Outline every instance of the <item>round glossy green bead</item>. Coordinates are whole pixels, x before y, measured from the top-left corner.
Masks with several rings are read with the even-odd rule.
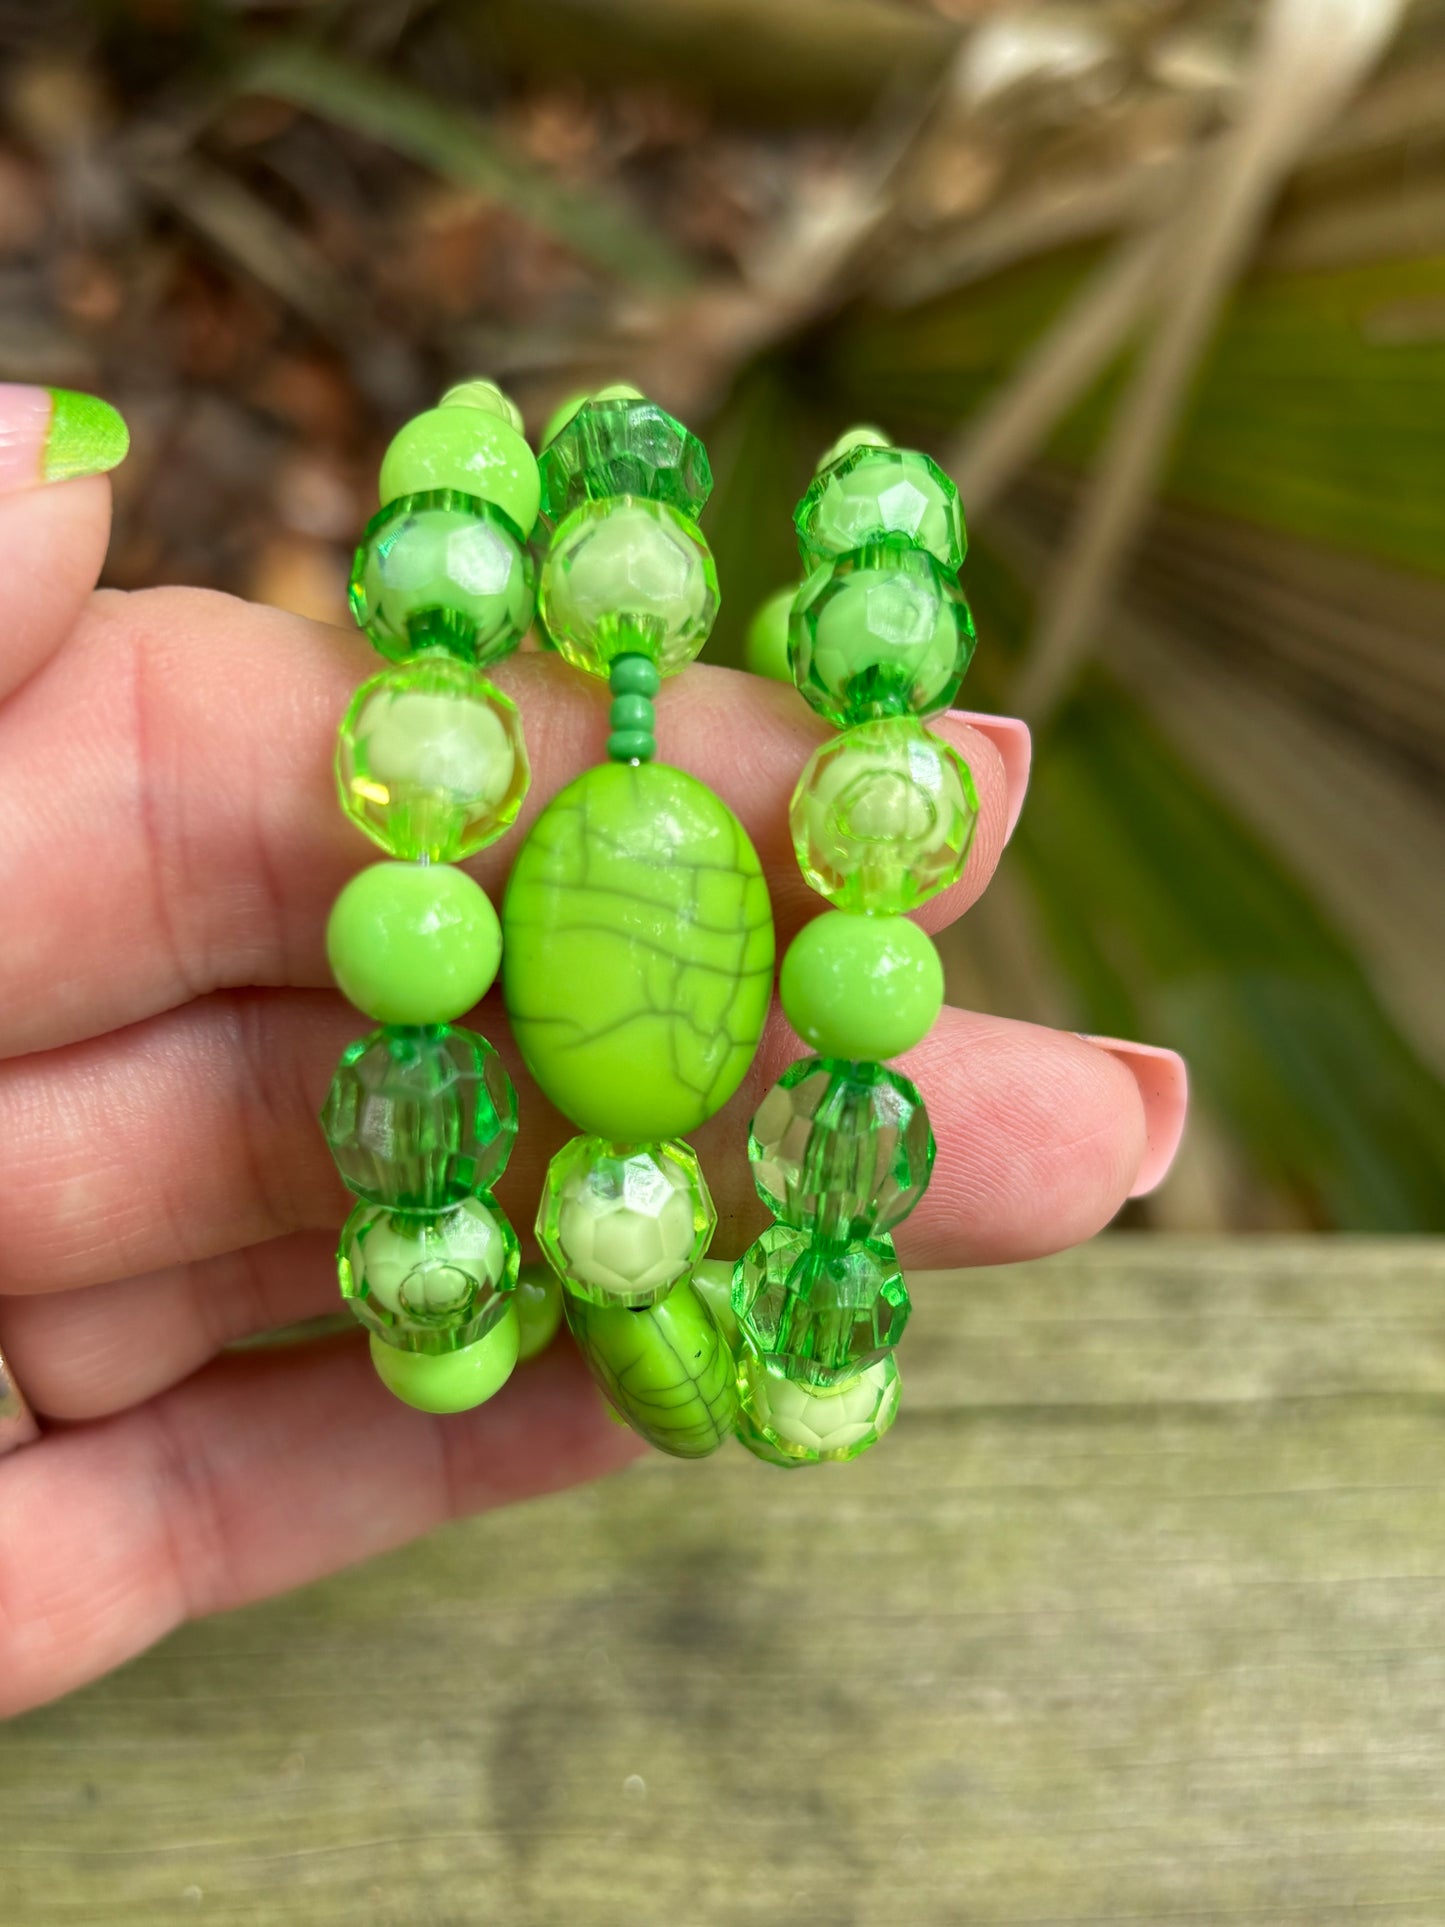
[[[404,425],[390,444],[380,469],[379,492],[383,505],[403,496],[440,488],[465,492],[501,509],[526,538],[536,523],[540,501],[540,481],[536,459],[520,432],[500,416],[474,406],[444,406],[425,411]]]
[[[788,648],[789,620],[797,586],[791,585],[770,596],[755,612],[746,631],[744,648],[746,665],[753,673],[790,684],[793,679]]]
[[[931,937],[904,916],[865,916],[833,911],[806,924],[785,953],[778,983],[783,1010],[795,1031],[823,1056],[855,1060],[885,1060],[906,1051],[925,1038],[940,1013],[945,980],[941,960]]]
[[[370,1341],[371,1359],[378,1376],[397,1399],[419,1411],[435,1414],[454,1414],[475,1408],[494,1396],[508,1380],[519,1357],[519,1328],[516,1313],[509,1307],[497,1324],[474,1344],[449,1353],[429,1354],[397,1349],[373,1332]]]
[[[609,709],[609,725],[615,731],[643,731],[649,734],[654,733],[655,713],[652,699],[641,695],[625,694],[614,698]]]
[[[499,920],[485,892],[464,872],[452,866],[393,862],[373,865],[352,878],[337,898],[327,926],[327,954],[337,984],[347,999],[378,1022],[405,1026],[448,1023],[477,1004],[494,980],[502,957]]]
[[[599,402],[622,400],[640,401],[645,399],[642,391],[629,383],[621,382],[602,386],[589,399]]]
[[[613,659],[609,671],[609,686],[614,697],[637,695],[651,699],[657,695],[661,685],[661,676],[656,665],[646,656],[638,654],[624,654]]]
[[[547,1263],[529,1263],[521,1267],[512,1300],[520,1331],[519,1362],[525,1362],[537,1356],[549,1346],[561,1324],[563,1312],[562,1285]]]
[[[506,393],[492,381],[480,378],[467,380],[453,386],[443,394],[439,403],[440,407],[463,406],[474,407],[498,417],[519,434],[525,433],[525,424],[521,411]]]
[[[608,737],[607,752],[610,760],[617,763],[651,762],[656,752],[655,736],[648,730],[629,729],[614,732]]]

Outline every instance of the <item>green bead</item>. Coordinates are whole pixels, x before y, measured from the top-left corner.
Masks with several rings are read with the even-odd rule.
[[[643,731],[649,735],[653,733],[655,721],[655,708],[650,698],[642,695],[625,694],[614,697],[609,709],[609,724],[614,731]]]
[[[767,1464],[784,1469],[793,1470],[801,1469],[814,1461],[785,1452],[766,1438],[757,1427],[745,1406],[740,1406],[735,1432],[736,1439],[753,1457]]]
[[[704,1258],[695,1266],[691,1279],[692,1287],[706,1305],[731,1349],[736,1350],[740,1342],[737,1324],[731,1305],[733,1266],[732,1262]]]
[[[748,1249],[735,1268],[732,1304],[745,1345],[775,1369],[808,1385],[838,1385],[880,1361],[900,1340],[912,1307],[888,1237],[841,1246],[817,1246],[806,1234],[785,1225],[773,1225]]]
[[[517,705],[476,672],[449,658],[432,656],[385,671],[360,687],[341,725],[335,767],[342,810],[392,857],[450,862],[473,854],[500,837],[516,818],[531,777]]]
[[[475,1408],[490,1399],[507,1382],[518,1360],[518,1320],[509,1309],[489,1333],[465,1348],[439,1355],[411,1352],[390,1345],[374,1332],[370,1340],[371,1359],[378,1376],[396,1398],[413,1408],[431,1414],[455,1414]]]
[[[791,799],[790,824],[796,856],[805,881],[838,909],[898,914],[915,908],[962,878],[978,818],[978,799],[969,767],[953,747],[929,732],[914,717],[896,716],[857,725],[813,751]]]
[[[698,654],[710,633],[719,605],[716,571],[708,545],[695,525],[664,501],[629,499],[582,502],[557,529],[543,564],[539,595],[543,619],[561,655],[576,668],[606,679],[613,661],[626,653],[647,656],[664,677],[678,672]]]
[[[369,522],[354,558],[349,592],[352,614],[381,654],[402,663],[425,651],[444,651],[470,664],[487,665],[512,652],[532,622],[535,602],[534,570],[518,530],[500,510],[455,490],[441,489],[399,497]]]
[[[470,379],[450,387],[441,397],[439,407],[466,406],[475,407],[498,417],[521,436],[525,431],[525,423],[520,409],[498,385],[487,379]]]
[[[596,1304],[634,1308],[657,1304],[701,1260],[716,1227],[716,1213],[695,1153],[682,1141],[623,1146],[592,1136],[574,1137],[550,1162],[536,1222],[538,1244],[570,1293]]]
[[[758,607],[749,624],[745,636],[744,651],[746,667],[755,674],[790,684],[793,678],[788,650],[789,620],[794,598],[797,592],[796,584],[779,590]]]
[[[514,864],[504,906],[504,990],[515,1037],[530,1071],[547,1097],[584,1132],[632,1143],[684,1136],[719,1108],[740,1084],[756,1049],[771,998],[774,945],[770,904],[758,859],[740,824],[724,803],[694,777],[663,764],[606,764],[585,772],[553,800],[535,822]]]
[[[822,1056],[858,1060],[884,1060],[909,1050],[927,1035],[940,1013],[944,994],[944,972],[937,948],[927,933],[905,917],[851,915],[832,910],[806,924],[786,951],[779,977],[779,995],[787,1019],[799,1036]]]
[[[892,446],[892,441],[885,431],[871,424],[859,424],[844,430],[819,457],[815,465],[815,474],[820,473],[859,447],[888,448]]]
[[[567,425],[581,408],[591,397],[586,391],[573,394],[560,403],[548,418],[539,441],[539,448],[545,449]]]
[[[658,694],[661,684],[661,677],[656,666],[647,656],[638,654],[623,654],[612,659],[609,672],[609,686],[614,697],[634,696],[652,699]]]
[[[928,1185],[935,1156],[934,1139],[921,1095],[908,1078],[878,1063],[807,1058],[790,1066],[761,1102],[749,1129],[748,1154],[758,1195],[776,1218],[823,1243],[849,1243],[889,1232],[915,1208]]]
[[[456,1202],[477,1190],[491,1190],[506,1167],[517,1131],[517,1095],[498,1054],[486,1039],[468,1030],[439,1026],[431,1028],[385,1028],[353,1043],[341,1057],[322,1112],[321,1124],[344,1184],[362,1199],[397,1209],[431,1212]]]
[[[950,705],[973,653],[974,631],[970,612],[954,577],[924,550],[882,541],[819,566],[799,590],[790,618],[789,649],[794,682],[811,706],[839,727],[897,714],[930,715]]]
[[[787,1458],[808,1464],[852,1461],[879,1441],[892,1425],[897,1413],[901,1389],[897,1361],[890,1355],[839,1385],[824,1387],[803,1383],[751,1356],[744,1360],[740,1380],[742,1407],[757,1436]]]
[[[520,1331],[519,1362],[526,1362],[539,1355],[549,1347],[561,1324],[563,1315],[563,1295],[561,1285],[549,1265],[540,1262],[521,1265],[512,1303]]]
[[[606,385],[596,390],[589,399],[595,402],[601,402],[621,400],[638,401],[645,399],[642,391],[631,384],[620,382]]]
[[[718,1449],[732,1433],[737,1417],[737,1379],[734,1358],[702,1300],[684,1279],[660,1302],[640,1310],[602,1307],[568,1294],[564,1303],[568,1324],[589,1366],[613,1408],[642,1437],[664,1453],[683,1458],[701,1458]]]
[[[429,1025],[449,1023],[478,1003],[496,977],[501,955],[500,924],[486,893],[465,872],[448,865],[380,863],[361,871],[341,890],[328,921],[326,941],[331,970],[344,997],[382,1024]]]
[[[712,490],[712,474],[703,443],[661,407],[631,392],[606,391],[583,404],[546,444],[539,461],[542,506],[549,519],[556,524],[584,502],[631,496],[668,504],[689,520],[697,520]]]
[[[863,443],[853,446],[820,470],[797,506],[794,519],[805,569],[888,537],[896,537],[929,552],[950,575],[961,568],[967,547],[958,492],[950,478],[925,453]]]
[[[384,506],[401,497],[431,490],[457,490],[500,509],[526,539],[536,523],[541,496],[537,461],[519,429],[499,415],[474,406],[440,406],[416,416],[402,427],[387,449],[380,471],[379,496]]]
[[[359,1320],[388,1344],[408,1350],[436,1354],[461,1349],[476,1342],[502,1320],[518,1275],[518,1241],[507,1219],[488,1195],[478,1192],[435,1214],[395,1213],[371,1203],[358,1203],[343,1228],[338,1255],[339,1288]]]
[[[613,732],[608,738],[607,753],[611,761],[624,764],[649,762],[653,759],[656,749],[655,739],[651,730],[625,730]]]

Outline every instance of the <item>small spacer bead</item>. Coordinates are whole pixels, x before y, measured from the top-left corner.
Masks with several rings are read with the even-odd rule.
[[[649,730],[620,730],[612,733],[608,738],[607,751],[610,760],[617,762],[648,762],[653,759],[656,749],[655,738]]]
[[[655,715],[654,706],[650,698],[637,694],[623,694],[615,697],[610,705],[609,721],[612,731],[641,731],[651,734],[655,727]]]
[[[657,666],[646,656],[636,653],[628,653],[616,657],[609,668],[609,685],[613,696],[635,695],[653,698],[660,688],[661,677]]]

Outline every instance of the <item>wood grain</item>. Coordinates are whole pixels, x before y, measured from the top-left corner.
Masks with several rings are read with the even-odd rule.
[[[0,1921],[16,1923],[306,1922],[888,1927],[1341,1922],[1439,1927],[1445,1898],[1445,1242],[1292,1241],[1212,1244],[1119,1236],[1048,1264],[920,1279],[905,1352],[906,1412],[888,1443],[852,1468],[789,1475],[729,1453],[698,1466],[656,1460],[608,1484],[456,1527],[362,1572],[183,1633],[115,1677],[0,1733]]]

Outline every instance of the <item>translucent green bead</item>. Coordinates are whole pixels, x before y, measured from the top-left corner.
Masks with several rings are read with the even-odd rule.
[[[937,948],[928,934],[904,916],[859,916],[830,910],[803,927],[786,952],[779,975],[779,996],[787,1019],[799,1036],[823,1057],[881,1061],[909,1050],[929,1033],[942,1007],[945,977]]]
[[[809,1058],[791,1065],[762,1101],[749,1127],[748,1154],[758,1195],[776,1218],[824,1243],[848,1243],[889,1232],[914,1209],[928,1186],[936,1148],[922,1097],[912,1081],[879,1063]]]
[[[644,498],[668,504],[689,520],[697,520],[712,490],[712,475],[706,451],[700,440],[657,404],[631,394],[602,394],[583,404],[546,443],[539,461],[543,511],[556,524],[584,501],[624,497]]]
[[[978,818],[978,800],[970,770],[957,751],[912,717],[896,716],[857,725],[813,751],[790,801],[790,824],[797,861],[807,883],[837,908],[857,912],[903,913],[917,907],[962,878]]]
[[[586,1361],[613,1408],[641,1436],[661,1451],[680,1458],[700,1458],[717,1450],[732,1433],[738,1414],[737,1372],[733,1356],[705,1305],[684,1279],[656,1304],[636,1310],[600,1306],[569,1294],[565,1298],[566,1318]]]
[[[948,574],[956,573],[964,561],[966,542],[957,487],[935,462],[921,452],[864,442],[854,445],[819,471],[798,504],[794,519],[805,569],[884,538],[897,537],[931,554]]]
[[[888,1237],[841,1246],[821,1246],[791,1226],[775,1225],[766,1230],[739,1260],[734,1273],[732,1305],[745,1343],[775,1369],[803,1382],[820,1385],[839,1384],[882,1359],[900,1340],[912,1307]]]
[[[767,1464],[787,1470],[802,1469],[814,1461],[786,1453],[763,1435],[745,1406],[740,1405],[735,1431],[735,1438],[753,1457]]]
[[[536,1223],[538,1243],[570,1293],[597,1304],[635,1308],[659,1303],[702,1257],[717,1225],[716,1212],[694,1151],[682,1140],[627,1147],[584,1135],[571,1140],[550,1162]]]
[[[397,1213],[372,1203],[358,1203],[343,1228],[338,1255],[340,1290],[360,1321],[389,1345],[432,1354],[458,1350],[475,1343],[502,1319],[517,1278],[519,1255],[517,1240],[509,1222],[490,1197],[479,1192],[436,1214]]]
[[[789,585],[768,598],[755,612],[745,634],[744,653],[746,665],[755,674],[786,683],[793,682],[788,650],[789,620],[797,585]]]
[[[321,1124],[344,1184],[362,1199],[396,1209],[431,1212],[457,1202],[474,1191],[492,1189],[506,1167],[519,1125],[515,1090],[496,1050],[475,1032],[443,1025],[429,1028],[384,1028],[352,1044],[341,1058],[322,1111]]]
[[[927,552],[895,542],[874,543],[819,566],[799,590],[790,615],[789,650],[794,682],[811,706],[840,728],[889,715],[928,716],[951,704],[974,650],[972,618],[955,578]]]
[[[897,1414],[901,1388],[897,1361],[890,1355],[838,1385],[823,1387],[802,1383],[753,1356],[744,1360],[740,1380],[742,1406],[757,1435],[787,1458],[808,1464],[852,1461],[871,1447],[889,1430]]]
[[[549,1347],[563,1319],[563,1292],[559,1281],[547,1263],[529,1263],[521,1266],[513,1298],[513,1303],[519,1327],[519,1362],[525,1362],[539,1355]]]
[[[478,673],[447,657],[430,656],[386,671],[360,686],[339,731],[336,771],[339,796],[346,815],[394,858],[452,862],[471,855],[498,839],[515,820],[531,777],[518,707]]]
[[[478,1003],[497,975],[501,954],[501,927],[487,895],[465,872],[448,865],[380,863],[361,871],[341,890],[328,921],[326,944],[331,969],[343,996],[379,1023],[399,1025],[448,1024]]]
[[[439,407],[466,406],[475,407],[498,417],[521,436],[526,430],[521,410],[497,384],[487,379],[473,378],[454,385],[443,394],[439,403]]]
[[[432,1414],[455,1414],[475,1408],[491,1398],[506,1383],[519,1359],[519,1321],[508,1308],[495,1326],[469,1346],[443,1354],[423,1353],[397,1348],[373,1332],[370,1339],[371,1360],[379,1378],[398,1399],[415,1409]]]
[[[667,503],[642,498],[582,502],[558,528],[541,570],[540,605],[548,630],[562,656],[575,667],[605,679],[614,660],[625,654],[643,654],[666,676],[678,672],[699,653],[711,630],[719,605],[716,573],[709,547],[695,525]]]
[[[411,494],[439,490],[459,491],[500,510],[526,540],[536,523],[541,495],[537,461],[519,429],[500,415],[476,406],[442,406],[424,412],[406,423],[393,439],[381,464],[378,495],[384,506]]]
[[[484,665],[500,660],[514,649],[532,622],[535,601],[533,564],[518,530],[500,510],[453,489],[441,489],[399,496],[369,522],[354,557],[349,603],[356,621],[383,656],[402,663],[425,651],[443,650],[469,663]],[[474,410],[454,409],[444,412],[487,419]]]

